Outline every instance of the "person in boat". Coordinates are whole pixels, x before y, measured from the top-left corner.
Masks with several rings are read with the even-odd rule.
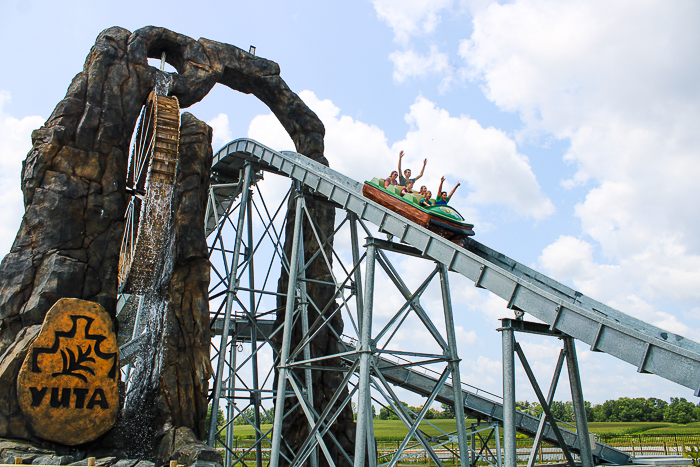
[[[426,164],[427,164],[427,159],[424,159],[423,165],[420,173],[416,178],[411,178],[411,173],[412,173],[410,169],[405,169],[402,174],[401,167],[402,159],[405,154],[403,150],[399,153],[398,171],[400,175],[399,180],[399,185],[406,186],[407,181],[412,181],[414,182],[423,176]]]
[[[393,171],[384,181],[384,188],[386,189],[390,185],[398,185],[398,181],[397,180],[398,176],[398,172],[397,171]]]
[[[421,206],[426,207],[434,206],[435,202],[431,200],[432,194],[430,191],[425,191],[425,192],[422,196],[420,203]]]
[[[424,184],[423,186],[421,186],[417,196],[419,199],[425,197],[425,193],[427,192],[427,188]]]
[[[410,180],[408,180],[405,187],[401,190],[401,197],[408,193],[416,195],[418,195],[418,192],[414,191],[413,191],[412,187],[413,189],[414,182]]]
[[[445,181],[445,177],[442,175],[438,190],[438,196],[436,200],[436,205],[447,205],[449,201],[458,187],[460,186],[460,181],[456,185],[448,195],[446,191],[442,191],[443,183]]]

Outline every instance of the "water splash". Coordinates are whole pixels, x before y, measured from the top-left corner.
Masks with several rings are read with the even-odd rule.
[[[134,291],[142,296],[142,314],[141,325],[144,338],[133,362],[133,368],[129,379],[122,416],[123,429],[127,434],[133,454],[148,458],[153,453],[153,446],[156,400],[163,357],[163,343],[168,305],[168,287],[171,278],[175,256],[175,241],[173,231],[173,198],[174,186],[166,184],[151,182],[147,194],[144,199],[139,230],[139,242],[143,242],[143,254],[133,260],[130,280]]]
[[[173,78],[171,74],[158,70],[156,74],[156,83],[155,90],[156,94],[167,96],[171,85],[173,80]]]

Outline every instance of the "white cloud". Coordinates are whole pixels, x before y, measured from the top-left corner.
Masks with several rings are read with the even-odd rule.
[[[700,205],[691,200],[700,199],[700,158],[697,153],[700,146],[700,89],[696,86],[700,68],[696,58],[700,42],[700,6],[687,1],[670,5],[665,2],[573,2],[518,0],[502,5],[494,3],[474,11],[474,33],[459,45],[470,78],[480,83],[487,96],[502,109],[520,114],[527,134],[548,134],[571,141],[564,160],[576,165],[577,173],[563,183],[564,187],[588,187],[588,192],[575,209],[584,236],[592,241],[563,237],[545,249],[539,262],[556,277],[569,278],[585,292],[630,314],[639,313],[654,324],[697,335],[675,319],[675,315],[657,312],[658,300],[670,301],[676,307],[691,306],[700,296],[700,238],[695,234],[700,226]],[[593,259],[598,251],[608,265]]]
[[[628,314],[662,328],[699,341],[700,332],[680,322],[677,317],[667,312],[659,311],[652,305],[655,290],[657,295],[664,293],[672,295],[679,299],[688,298],[697,294],[695,287],[700,281],[698,270],[691,265],[685,270],[673,268],[673,264],[663,265],[649,261],[647,256],[624,259],[618,264],[599,264],[593,258],[593,245],[585,241],[569,236],[560,236],[557,240],[545,248],[539,258],[539,264],[542,270],[563,281],[571,281],[572,285],[586,295],[590,296]],[[669,253],[660,253],[652,256],[665,257]],[[675,258],[669,257],[666,263],[673,263]]]
[[[399,150],[405,150],[404,168],[410,168],[418,173],[422,159],[428,159],[425,175],[419,182],[435,192],[442,174],[447,177],[445,188],[450,190],[458,180],[462,183],[452,203],[470,219],[479,218],[478,207],[502,204],[519,215],[540,220],[554,212],[552,201],[543,195],[529,164],[527,157],[517,152],[516,145],[503,131],[492,128],[484,128],[475,120],[465,116],[454,117],[425,98],[418,98],[405,118],[410,127],[405,139],[395,143],[389,148],[383,131],[375,126],[369,125],[345,115],[329,100],[320,100],[310,91],[304,91],[299,94],[309,107],[319,116],[326,128],[325,154],[332,168],[358,181],[387,176],[397,166]],[[273,114],[255,116],[249,128],[248,136],[278,150],[294,150],[293,143]]]
[[[465,182],[460,188],[454,202],[458,208],[499,204],[506,206],[519,215],[539,219],[554,213],[553,203],[541,193],[540,187],[526,157],[518,152],[514,141],[502,131],[492,127],[484,128],[475,120],[466,116],[455,117],[421,96],[412,106],[405,120],[412,126],[404,140],[396,143],[393,147],[404,149],[406,153],[420,159],[427,157],[430,174],[423,183],[436,190],[440,176],[444,174],[447,178],[447,186],[451,187],[458,181]]]
[[[319,99],[312,91],[302,91],[299,95],[304,101],[318,116],[324,124],[326,132],[324,140],[325,146],[324,154],[333,169],[355,180],[362,181],[373,178],[387,176],[395,164],[397,157],[388,146],[384,132],[374,125],[369,125],[345,115],[340,115],[340,109],[327,99]],[[255,116],[249,127],[248,136],[276,150],[296,150],[292,141],[273,113],[269,114]]]
[[[4,107],[11,99],[10,93],[6,91],[0,91],[0,216],[3,220],[0,230],[0,255],[4,256],[10,249],[18,230],[24,210],[23,199],[20,184],[22,162],[31,148],[31,132],[43,125],[44,119],[37,116],[30,116],[18,119],[5,113]]]
[[[212,143],[213,147],[219,147],[229,142],[233,139],[230,131],[228,115],[224,113],[219,113],[218,115],[206,123],[212,127],[213,132]]]
[[[439,13],[444,9],[451,7],[453,0],[372,0],[375,10],[379,19],[386,22],[393,30],[396,42],[406,44],[411,36],[432,33],[440,22],[441,18]]]
[[[430,49],[430,53],[426,55],[419,54],[413,50],[397,51],[390,54],[389,58],[394,64],[393,78],[395,82],[400,84],[405,82],[408,78],[423,78],[429,76],[435,75],[443,77],[440,87],[443,91],[447,90],[452,80],[453,70],[449,57],[446,53],[440,52],[437,47],[433,45]]]

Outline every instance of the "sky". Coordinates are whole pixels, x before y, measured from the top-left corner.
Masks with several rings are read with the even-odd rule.
[[[448,189],[461,182],[451,204],[475,225],[476,240],[619,310],[700,342],[700,236],[700,183],[700,60],[700,4],[692,1],[645,1],[455,0],[279,1],[119,2],[5,0],[0,3],[0,38],[4,44],[0,77],[0,217],[0,255],[9,252],[24,209],[19,187],[21,164],[31,146],[30,131],[40,127],[64,94],[101,30],[116,25],[133,31],[147,25],[163,26],[196,39],[202,37],[247,48],[254,44],[257,55],[278,62],[284,80],[322,120],[326,129],[326,155],[333,168],[358,181],[387,176],[396,166],[400,149],[406,152],[403,166],[418,172],[424,159],[428,160],[422,183],[434,192],[443,174]],[[499,317],[513,317],[503,302],[455,274],[451,279],[463,381],[501,394]],[[187,110],[214,127],[214,151],[233,138],[251,137],[277,150],[294,148],[269,109],[253,97],[218,86],[201,102]],[[697,402],[690,390],[652,375],[639,375],[634,367],[578,345],[585,399],[598,403],[621,397],[684,397]],[[549,382],[561,343],[553,339],[518,336],[540,380]],[[522,370],[517,370],[517,399],[535,400]],[[401,263],[404,268],[432,268],[412,259]],[[439,291],[431,291],[425,302],[439,300]],[[559,391],[556,398],[566,400],[569,394]]]

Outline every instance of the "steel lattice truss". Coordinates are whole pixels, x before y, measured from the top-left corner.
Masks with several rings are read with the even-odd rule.
[[[503,426],[505,465],[515,466],[515,430],[562,447],[564,452],[579,453],[585,467],[594,461],[627,463],[630,456],[599,443],[588,446],[586,425],[577,426],[577,433],[556,427],[548,407],[556,385],[552,385],[547,399],[539,390],[545,415],[516,411],[512,390],[515,353],[527,371],[528,363],[513,335],[514,330],[553,335],[564,340],[570,381],[579,378],[572,337],[638,366],[640,372],[653,372],[691,388],[699,387],[700,344],[684,339],[673,345],[665,332],[597,302],[473,240],[463,249],[362,197],[360,184],[299,154],[274,151],[251,140],[235,140],[215,154],[206,221],[211,268],[210,306],[213,335],[212,362],[215,373],[211,399],[214,408],[225,402],[227,422],[217,430],[216,416],[211,419],[209,445],[220,444],[226,452],[226,465],[335,464],[329,451],[343,451],[330,429],[344,407],[354,401],[357,407],[356,450],[341,456],[340,465],[390,465],[421,452],[440,466],[447,446],[458,442],[461,465],[483,461],[500,466],[502,446],[491,452],[485,440]],[[497,397],[461,382],[450,294],[448,271],[459,273],[504,299],[519,319],[527,312],[547,324],[533,326],[520,319],[504,324],[504,398]],[[371,418],[372,403],[392,409],[407,427],[408,433],[395,452],[377,458]],[[463,417],[457,417],[457,432],[428,436],[423,430],[427,411],[433,402],[442,402],[486,423],[466,428]],[[124,333],[121,352],[127,376],[130,351],[139,340],[138,297],[120,297]],[[332,371],[343,376],[340,384],[320,414],[314,409],[312,379],[318,371]],[[346,329],[335,354],[311,358],[310,343],[320,332],[335,332],[330,320],[341,316]],[[334,290],[329,303],[315,303],[306,287],[317,279],[306,278],[307,267],[315,261],[325,265],[329,280],[320,282]],[[307,206],[310,199],[336,207],[336,226],[327,238],[316,224]],[[281,435],[284,418],[303,414],[308,427],[306,439],[293,450]],[[404,351],[396,341],[404,329],[419,329],[429,338],[421,351]],[[400,402],[397,386],[427,398],[421,410],[411,412]],[[242,449],[237,446],[236,431],[241,424],[253,426],[254,441]],[[408,257],[420,258],[421,281],[397,267]],[[425,291],[438,289],[440,310],[425,310]],[[312,258],[304,260],[304,239],[321,246]],[[381,298],[394,293],[393,308],[374,304],[380,286]],[[289,277],[286,290],[277,290],[281,270]],[[572,383],[574,403],[582,406],[579,379],[577,389]],[[292,329],[301,329],[301,338],[292,343]],[[275,317],[284,310],[284,322],[275,326]],[[291,253],[287,255],[283,244],[291,241]],[[561,370],[561,355],[555,379]]]

